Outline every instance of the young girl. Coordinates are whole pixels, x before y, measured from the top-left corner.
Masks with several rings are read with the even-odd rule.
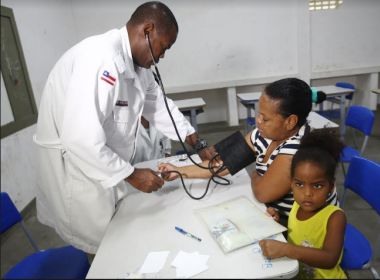
[[[303,279],[318,278],[347,278],[344,272],[340,266],[346,221],[345,213],[338,207],[327,203],[327,199],[334,187],[335,172],[343,145],[337,138],[326,131],[314,131],[304,137],[301,141],[300,148],[294,156],[291,165],[291,186],[295,201],[290,212],[288,223],[288,243],[271,240],[261,240],[260,244],[263,254],[269,258],[287,257],[299,260],[301,263],[299,276]],[[275,215],[275,219],[279,218],[273,208],[268,208],[268,213]]]
[[[256,115],[256,123],[257,127],[246,135],[245,141],[256,157],[255,169],[251,175],[251,185],[253,194],[257,200],[265,204],[269,207],[275,208],[280,214],[280,223],[286,226],[288,216],[294,200],[291,191],[290,168],[292,157],[298,149],[301,138],[309,131],[309,127],[307,123],[307,117],[312,108],[312,102],[318,103],[326,97],[324,93],[313,91],[308,84],[301,80],[296,78],[285,78],[271,83],[266,86],[259,100],[259,111]],[[179,171],[184,177],[191,178],[208,178],[212,175],[208,170],[200,168],[194,165],[182,167],[178,167],[168,164],[163,164],[159,167],[161,172],[170,171]],[[334,205],[338,204],[337,197],[335,187],[327,201]],[[179,176],[174,173],[168,173],[163,177],[167,180],[173,180]],[[237,154],[232,156],[238,159],[242,156]],[[219,175],[223,175],[228,174],[228,169]],[[208,167],[208,161],[201,164]]]

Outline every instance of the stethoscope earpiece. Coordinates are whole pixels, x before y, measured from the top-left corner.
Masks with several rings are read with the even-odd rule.
[[[145,36],[147,43],[151,56],[154,66],[156,70],[156,72],[158,72],[157,65],[156,66],[156,61],[153,55],[153,52],[149,36],[149,32],[147,32],[146,31]]]

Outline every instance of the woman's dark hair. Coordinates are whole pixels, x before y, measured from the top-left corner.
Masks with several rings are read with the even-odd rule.
[[[157,1],[151,1],[142,4],[138,7],[131,16],[129,23],[135,25],[142,23],[146,20],[152,20],[156,24],[158,32],[166,32],[174,27],[178,34],[178,24],[173,13],[166,5],[161,2]]]
[[[264,92],[272,99],[276,100],[280,100],[279,112],[282,116],[287,117],[293,114],[298,116],[298,121],[297,126],[300,127],[306,123],[306,119],[308,115],[312,108],[312,91],[308,84],[301,80],[297,78],[286,78],[274,82],[266,86]],[[317,103],[321,103],[322,101],[326,99],[326,95],[323,91],[318,91]]]
[[[344,145],[340,140],[338,136],[330,130],[326,129],[322,129],[320,130],[314,130],[304,136],[301,140],[300,146],[297,152],[293,157],[291,165],[291,176],[293,179],[295,169],[298,164],[302,162],[312,162],[320,166],[324,170],[327,177],[330,181],[334,181],[336,168],[339,161],[340,155]]]

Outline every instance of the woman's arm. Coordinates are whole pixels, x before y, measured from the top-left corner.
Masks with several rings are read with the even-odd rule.
[[[163,179],[170,181],[176,179],[179,175],[171,171],[176,171],[181,173],[184,178],[209,178],[211,177],[211,173],[208,169],[209,161],[207,160],[200,163],[200,165],[204,167],[207,167],[207,169],[199,167],[195,165],[193,165],[178,167],[169,163],[161,163],[158,167],[159,172],[163,173]],[[221,163],[217,162],[215,162],[213,166],[214,166],[214,171],[215,171],[219,168]],[[217,174],[223,176],[229,174],[228,170],[227,169]]]
[[[268,203],[280,199],[291,191],[291,186],[290,169],[291,165],[292,155],[278,155],[274,160],[268,169],[262,177],[254,170],[251,179],[251,185],[253,193],[257,200],[263,203]]]
[[[300,246],[274,240],[261,240],[259,243],[263,253],[267,257],[272,258],[287,257],[298,260],[310,266],[325,269],[333,268],[337,264],[342,250],[343,244],[346,221],[345,214],[341,211],[335,211],[330,217],[327,226],[327,231],[324,243],[321,249]]]

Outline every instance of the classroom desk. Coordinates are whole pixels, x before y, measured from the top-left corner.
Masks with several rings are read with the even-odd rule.
[[[173,101],[180,111],[185,115],[190,117],[190,122],[196,131],[198,131],[197,124],[197,120],[196,118],[197,114],[201,113],[206,104],[203,98],[191,98],[189,99],[177,100],[173,100]]]
[[[341,139],[344,139],[345,131],[345,119],[346,113],[345,108],[346,110],[345,101],[345,96],[353,92],[355,90],[346,88],[338,87],[334,85],[328,85],[326,86],[321,86],[315,87],[318,91],[322,91],[326,93],[327,97],[339,97],[340,99],[340,125],[339,123],[340,135]]]
[[[247,109],[247,118],[252,116],[251,115],[251,109],[255,109],[255,113],[258,108],[258,103],[260,95],[261,97],[261,92],[255,92],[251,93],[245,93],[237,94],[238,97],[240,101]],[[307,118],[309,124],[312,129],[331,128],[335,128],[339,126],[339,125],[331,121],[315,112],[312,111]],[[246,133],[250,130],[248,126],[248,122],[246,122]]]
[[[317,113],[318,112],[311,111],[308,116],[307,119],[309,125],[311,129],[333,128],[336,128],[340,126],[334,122],[331,121]]]
[[[286,258],[267,260],[262,256],[257,243],[238,249],[225,255],[200,219],[192,210],[212,205],[244,195],[264,210],[264,205],[254,200],[252,194],[250,184],[250,178],[248,172],[244,169],[233,176],[228,176],[234,184],[226,186],[211,184],[208,194],[201,200],[192,200],[184,191],[178,180],[167,182],[161,190],[150,194],[135,192],[127,196],[122,202],[118,210],[109,225],[86,278],[125,278],[128,273],[134,273],[138,272],[148,253],[154,251],[171,251],[164,267],[159,273],[154,275],[148,274],[146,278],[176,278],[176,269],[170,264],[180,250],[190,253],[198,251],[201,255],[209,255],[208,270],[194,276],[194,278],[292,278],[298,273],[298,261]],[[206,181],[199,179],[188,180],[187,184],[191,189],[192,194],[198,196],[204,191]],[[181,227],[203,239],[199,242],[179,233],[174,229],[175,225]],[[139,164],[156,170],[157,160]],[[285,240],[282,234],[277,234],[276,239]]]
[[[237,94],[239,100],[241,104],[245,106],[247,111],[247,119],[252,117],[251,114],[251,109],[255,110],[255,115],[258,108],[258,102],[261,95],[261,92],[253,92],[251,93],[241,93]],[[246,123],[246,132],[250,131],[249,130],[249,126],[247,121]]]

